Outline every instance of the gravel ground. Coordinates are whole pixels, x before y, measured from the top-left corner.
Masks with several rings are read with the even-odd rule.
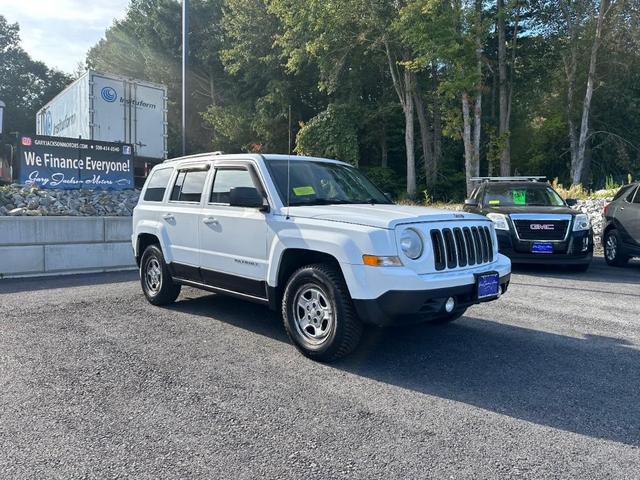
[[[4,478],[324,478],[581,478],[640,479],[640,263],[625,269],[610,269],[599,258],[587,275],[538,268],[516,271],[510,292],[498,302],[473,307],[462,320],[446,327],[425,326],[371,331],[361,349],[354,356],[333,365],[316,364],[302,357],[289,345],[276,315],[259,306],[186,288],[174,308],[152,308],[143,298],[133,273],[0,281],[0,477]]]

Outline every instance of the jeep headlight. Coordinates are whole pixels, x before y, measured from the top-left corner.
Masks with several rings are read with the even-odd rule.
[[[421,237],[414,229],[408,228],[403,231],[400,237],[400,245],[401,249],[406,256],[411,259],[414,260],[418,258],[422,255],[423,249],[423,241]]]
[[[589,219],[588,215],[584,214],[579,214],[577,215],[576,215],[574,220],[573,231],[580,231],[589,230],[591,227],[590,219]]]
[[[488,213],[487,216],[494,224],[494,228],[497,230],[504,230],[509,231],[509,226],[506,215],[498,213]]]

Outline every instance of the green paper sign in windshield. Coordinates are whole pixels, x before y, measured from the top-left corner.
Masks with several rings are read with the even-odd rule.
[[[526,191],[524,190],[514,190],[512,193],[513,201],[514,205],[526,205]]]

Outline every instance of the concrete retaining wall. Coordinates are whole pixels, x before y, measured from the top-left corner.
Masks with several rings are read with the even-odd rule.
[[[131,217],[0,217],[0,278],[122,270],[136,268],[131,245],[132,222]]]

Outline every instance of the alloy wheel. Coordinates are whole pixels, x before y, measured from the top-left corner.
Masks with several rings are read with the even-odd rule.
[[[154,295],[158,293],[162,287],[162,270],[159,262],[157,258],[152,258],[146,263],[145,276],[145,284],[149,292]]]
[[[302,286],[298,291],[293,302],[295,325],[298,332],[307,342],[315,345],[319,345],[326,341],[330,334],[334,326],[335,318],[335,312],[328,299],[328,295],[318,286],[314,284],[308,284]]]

